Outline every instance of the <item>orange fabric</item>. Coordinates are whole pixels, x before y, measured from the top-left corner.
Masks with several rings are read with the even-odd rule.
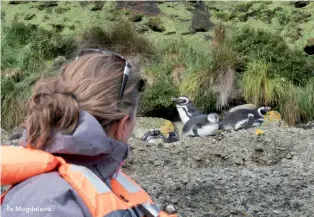
[[[14,147],[15,146],[1,146],[1,162],[2,166],[1,173],[1,183],[4,185],[13,185],[33,176],[37,175],[57,169],[62,177],[78,192],[90,211],[93,217],[102,217],[116,210],[125,210],[133,207],[139,204],[148,202],[153,203],[153,202],[149,195],[141,188],[138,192],[132,193],[127,191],[117,180],[111,179],[112,189],[111,191],[108,187],[108,192],[103,193],[99,193],[93,184],[79,171],[75,171],[71,170],[71,164],[67,164],[65,160],[60,157],[56,157],[49,153],[35,149]],[[177,217],[177,215],[169,215],[164,212],[160,212],[160,217]],[[126,175],[122,173],[123,176],[134,185],[139,186],[139,185]],[[1,195],[1,204],[2,204],[5,194]],[[120,198],[120,194],[123,196],[124,200]]]
[[[111,191],[107,193],[99,194],[95,188],[86,178],[83,174],[77,171],[72,171],[69,164],[64,164],[59,167],[59,172],[64,179],[68,181],[68,182],[79,194],[84,201],[91,212],[93,216],[102,217],[109,213],[119,209],[121,210],[130,208],[122,201]]]
[[[129,192],[115,179],[111,179],[112,190],[113,190],[116,195],[124,196],[122,197],[126,199],[127,199],[130,206],[134,206],[138,204],[149,202],[149,203],[153,203],[153,202],[149,195],[141,188],[142,189],[138,192],[134,193]],[[120,172],[124,176],[135,185],[141,187],[126,175],[124,173]]]
[[[56,168],[59,162],[54,156],[46,152],[39,150],[33,150],[28,148],[24,148],[13,146],[1,146],[1,185],[9,185],[18,183],[23,181],[33,176],[43,173],[51,171]]]

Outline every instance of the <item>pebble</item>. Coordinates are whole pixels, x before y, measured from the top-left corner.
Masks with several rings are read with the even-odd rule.
[[[174,206],[170,204],[171,205],[167,205],[166,210],[167,213],[169,214],[173,214],[177,211],[176,210]]]

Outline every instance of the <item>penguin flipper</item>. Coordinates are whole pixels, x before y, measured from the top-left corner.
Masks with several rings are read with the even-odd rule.
[[[195,136],[199,136],[198,133],[198,129],[202,128],[201,127],[200,125],[194,125],[192,129],[192,131],[194,135]]]
[[[249,115],[248,113],[248,121],[246,123],[242,128],[244,129],[248,129],[253,126],[255,119],[254,120],[254,115],[250,113]]]
[[[235,126],[234,129],[236,131],[241,129],[247,127],[246,129],[247,129],[253,125],[254,121],[254,115],[250,113],[249,113],[247,118],[238,122]]]

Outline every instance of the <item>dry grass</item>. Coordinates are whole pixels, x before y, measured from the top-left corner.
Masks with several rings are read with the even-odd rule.
[[[173,82],[176,86],[179,86],[182,81],[183,77],[183,75],[186,69],[185,68],[183,64],[180,64],[176,65],[173,69],[171,73],[171,78]]]

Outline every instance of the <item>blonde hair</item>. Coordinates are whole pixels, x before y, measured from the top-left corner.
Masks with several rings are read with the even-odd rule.
[[[112,55],[98,54],[90,54],[82,56],[70,63],[61,70],[61,74],[57,77],[39,80],[35,85],[32,95],[27,104],[27,114],[24,126],[26,129],[27,143],[33,147],[38,148],[49,144],[52,133],[56,130],[60,130],[65,133],[72,133],[76,126],[79,118],[80,110],[84,110],[94,116],[105,130],[115,121],[122,119],[126,115],[135,115],[139,97],[138,85],[141,80],[139,73],[131,70],[122,99],[118,100],[119,91],[122,83],[124,64],[113,60]]]

